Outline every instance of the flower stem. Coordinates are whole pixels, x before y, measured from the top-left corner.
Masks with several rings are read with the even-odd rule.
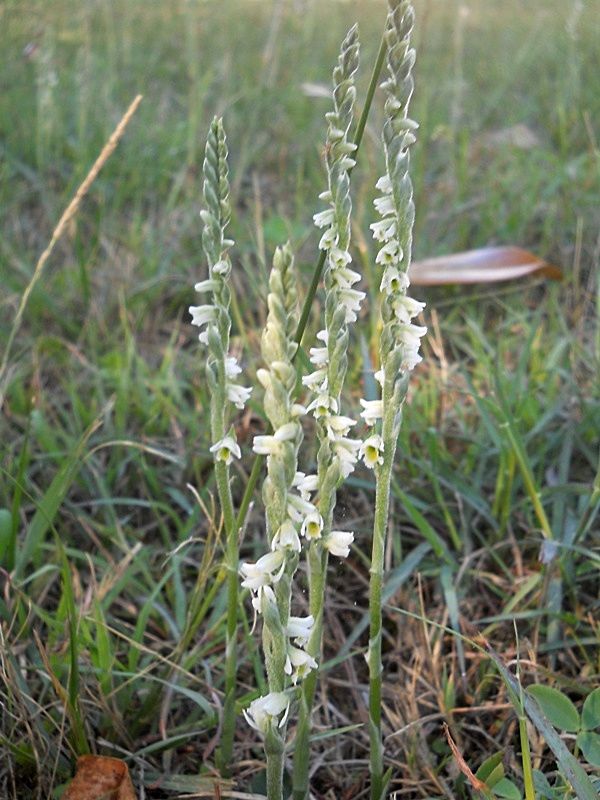
[[[309,785],[309,761],[310,753],[309,740],[311,724],[311,713],[314,702],[318,675],[318,670],[313,670],[305,678],[301,687],[298,720],[294,751],[293,778],[293,800],[304,800],[308,793]],[[319,554],[317,544],[312,544],[309,553],[309,612],[315,618],[310,638],[306,648],[307,652],[316,659],[320,658],[323,626],[323,618],[325,585],[328,557],[328,552],[324,549]]]
[[[235,702],[237,662],[238,582],[238,570],[239,554],[238,527],[236,523],[232,499],[228,466],[222,461],[215,461],[215,474],[220,503],[223,515],[226,539],[227,599],[227,612],[225,666],[225,697],[224,701],[222,733],[219,753],[217,758],[220,770],[223,775],[228,774],[232,762],[233,744],[236,722]]]
[[[266,771],[267,795],[268,800],[283,800],[283,782],[284,760],[284,746],[283,741],[276,731],[272,730],[267,733],[265,740],[265,747],[267,768]]]
[[[384,462],[376,473],[376,500],[371,559],[369,599],[370,631],[368,656],[369,678],[369,726],[370,750],[371,800],[381,800],[384,789],[383,766],[383,747],[381,731],[382,655],[381,647],[382,639],[382,594],[391,479],[396,447],[397,431],[394,430],[394,410],[393,406],[384,414],[382,436],[385,445],[384,454]]]

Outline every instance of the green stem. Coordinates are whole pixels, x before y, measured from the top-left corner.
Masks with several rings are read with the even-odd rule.
[[[313,707],[318,675],[318,670],[312,670],[304,679],[301,689],[297,731],[295,740],[293,772],[293,800],[304,800],[308,793],[309,785],[309,762],[310,752],[309,741],[311,725],[311,712]],[[312,631],[305,650],[318,661],[321,654],[325,585],[328,557],[326,549],[319,552],[320,546],[314,542],[309,549],[309,611],[314,619]]]
[[[369,678],[369,726],[370,750],[371,800],[381,800],[383,791],[383,746],[381,732],[381,701],[382,679],[381,634],[382,628],[382,596],[390,489],[395,449],[395,440],[392,434],[386,436],[385,423],[389,420],[384,420],[384,461],[376,477],[376,500],[370,573],[369,607],[370,615],[370,632],[368,656]]]
[[[267,794],[268,800],[283,800],[284,749],[283,740],[276,731],[271,730],[267,733],[265,741],[266,760],[267,766],[266,772]]]
[[[226,538],[227,600],[226,646],[225,655],[225,695],[223,713],[223,723],[220,748],[218,755],[218,762],[221,773],[227,775],[232,764],[233,745],[236,723],[235,701],[236,689],[237,655],[238,586],[238,573],[239,551],[238,532],[232,500],[228,466],[222,461],[215,461],[215,474],[220,503],[223,515]]]
[[[354,154],[355,159],[363,137],[370,110],[385,57],[387,49],[385,34],[381,39],[378,53],[371,77],[365,100],[365,104],[358,123],[354,139],[356,146],[356,150]]]

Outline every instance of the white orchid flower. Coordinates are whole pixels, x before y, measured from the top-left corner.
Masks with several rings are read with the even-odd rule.
[[[410,280],[406,272],[400,272],[395,266],[387,266],[384,272],[380,287],[380,291],[386,293],[387,295],[402,292],[407,290],[410,284]]]
[[[255,563],[243,563],[240,568],[240,572],[243,577],[242,586],[256,592],[263,586],[273,583],[277,583],[281,578],[285,564],[285,558],[282,550],[275,550],[264,555]]]
[[[280,527],[273,538],[271,546],[272,550],[281,550],[290,549],[296,552],[300,552],[301,548],[300,540],[294,523],[288,518]]]
[[[301,617],[289,616],[285,631],[286,636],[293,640],[297,645],[301,647],[305,646],[312,632],[314,624],[314,617],[310,615],[306,617]]]
[[[310,501],[310,494],[316,491],[318,486],[318,477],[316,474],[312,475],[306,475],[302,472],[297,472],[292,485],[297,489],[302,499],[306,501]]]
[[[328,433],[328,437],[333,440],[337,438],[345,436],[349,432],[351,427],[355,425],[356,421],[346,416],[329,415],[325,418],[325,422]]]
[[[307,674],[312,670],[317,668],[318,665],[315,659],[303,650],[292,645],[288,645],[288,648],[285,669],[286,674],[290,675],[294,685]]]
[[[360,399],[360,403],[364,410],[362,411],[360,415],[368,426],[374,425],[383,415],[383,400],[375,400],[371,401]]]
[[[354,533],[352,532],[335,530],[330,532],[331,533],[322,541],[324,546],[331,554],[345,559],[349,554],[350,550],[350,546],[353,542],[354,538]]]
[[[361,446],[359,454],[368,468],[372,469],[378,464],[383,464],[384,458],[384,443],[382,437],[378,434],[374,434],[366,439]]]
[[[333,448],[335,453],[338,458],[341,472],[343,477],[346,478],[352,473],[357,462],[357,452],[361,445],[361,441],[340,437],[333,441]]]
[[[346,322],[354,322],[357,318],[357,314],[360,309],[360,305],[362,301],[366,296],[365,292],[352,289],[341,289],[339,293],[339,299],[346,309]]]
[[[424,302],[420,302],[406,295],[400,295],[395,297],[392,304],[395,314],[400,323],[410,324],[412,318],[420,314],[426,305]]]
[[[284,692],[273,692],[256,699],[251,703],[248,709],[243,712],[246,720],[251,727],[262,733],[266,733],[273,724],[280,728],[284,726],[289,712],[290,700],[289,695]],[[279,720],[281,713],[284,716]]]
[[[313,411],[316,418],[324,417],[331,413],[336,414],[338,410],[338,404],[336,400],[325,393],[320,393],[307,407],[307,412]]]
[[[322,517],[319,512],[315,510],[307,515],[304,519],[301,528],[301,532],[304,537],[310,540],[321,538],[324,522]]]
[[[234,404],[239,409],[243,409],[252,392],[252,388],[248,387],[244,387],[228,381],[226,384],[226,391],[228,400]]]
[[[217,442],[210,448],[210,452],[216,455],[215,456],[216,460],[224,461],[226,464],[230,464],[234,457],[241,458],[241,450],[235,439],[231,436],[226,436]]]

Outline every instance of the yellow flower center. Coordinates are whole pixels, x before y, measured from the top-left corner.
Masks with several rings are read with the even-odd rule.
[[[369,444],[366,448],[366,453],[367,459],[371,464],[377,461],[379,457],[379,450],[375,447]]]

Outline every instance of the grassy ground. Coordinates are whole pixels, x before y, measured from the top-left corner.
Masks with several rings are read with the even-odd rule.
[[[38,3],[9,1],[0,6],[0,274],[2,279],[0,349],[4,349],[21,293],[64,207],[133,95],[146,96],[123,141],[58,247],[30,301],[10,358],[6,398],[1,417],[0,538],[1,796],[24,798],[57,797],[86,738],[93,751],[125,757],[148,799],[211,789],[222,680],[224,605],[202,365],[186,310],[205,268],[201,254],[200,171],[205,132],[213,113],[223,113],[229,136],[234,203],[236,347],[250,376],[257,367],[269,258],[275,245],[291,236],[307,290],[318,238],[310,223],[323,182],[321,145],[328,102],[302,84],[327,84],[343,32],[358,18],[363,46],[362,89],[367,84],[384,20],[384,2],[167,2],[132,0]],[[404,422],[396,478],[384,647],[386,748],[398,797],[467,797],[471,794],[441,731],[445,720],[471,768],[503,749],[507,774],[522,787],[517,720],[494,668],[476,649],[431,624],[484,634],[507,663],[519,655],[522,679],[563,688],[579,707],[600,676],[597,500],[600,335],[596,320],[600,176],[598,67],[599,3],[418,2],[417,87],[413,115],[422,124],[413,164],[417,211],[416,257],[490,244],[519,244],[564,267],[564,283],[419,291],[428,304],[426,362],[416,371]],[[367,788],[365,617],[373,491],[370,475],[359,472],[346,484],[338,518],[358,535],[351,559],[332,570],[326,656],[315,726],[322,733],[353,724],[347,733],[318,739],[313,780],[315,797],[361,797]],[[355,176],[356,256],[370,286],[374,282],[368,233],[374,180],[381,172],[376,137],[382,108],[376,106]],[[235,786],[242,792],[261,791],[261,750],[242,722],[236,740]],[[264,679],[247,604],[238,697],[244,705]],[[350,369],[348,401],[356,413],[375,332],[367,310]],[[529,729],[533,760],[562,798],[570,794],[542,737]],[[264,423],[257,401],[238,422],[238,438],[248,443]],[[261,551],[261,510],[255,507],[245,534],[244,557]],[[538,560],[544,529],[558,541],[556,557],[545,565]],[[239,498],[248,464],[244,463],[234,490]],[[186,485],[198,488],[200,505]]]

